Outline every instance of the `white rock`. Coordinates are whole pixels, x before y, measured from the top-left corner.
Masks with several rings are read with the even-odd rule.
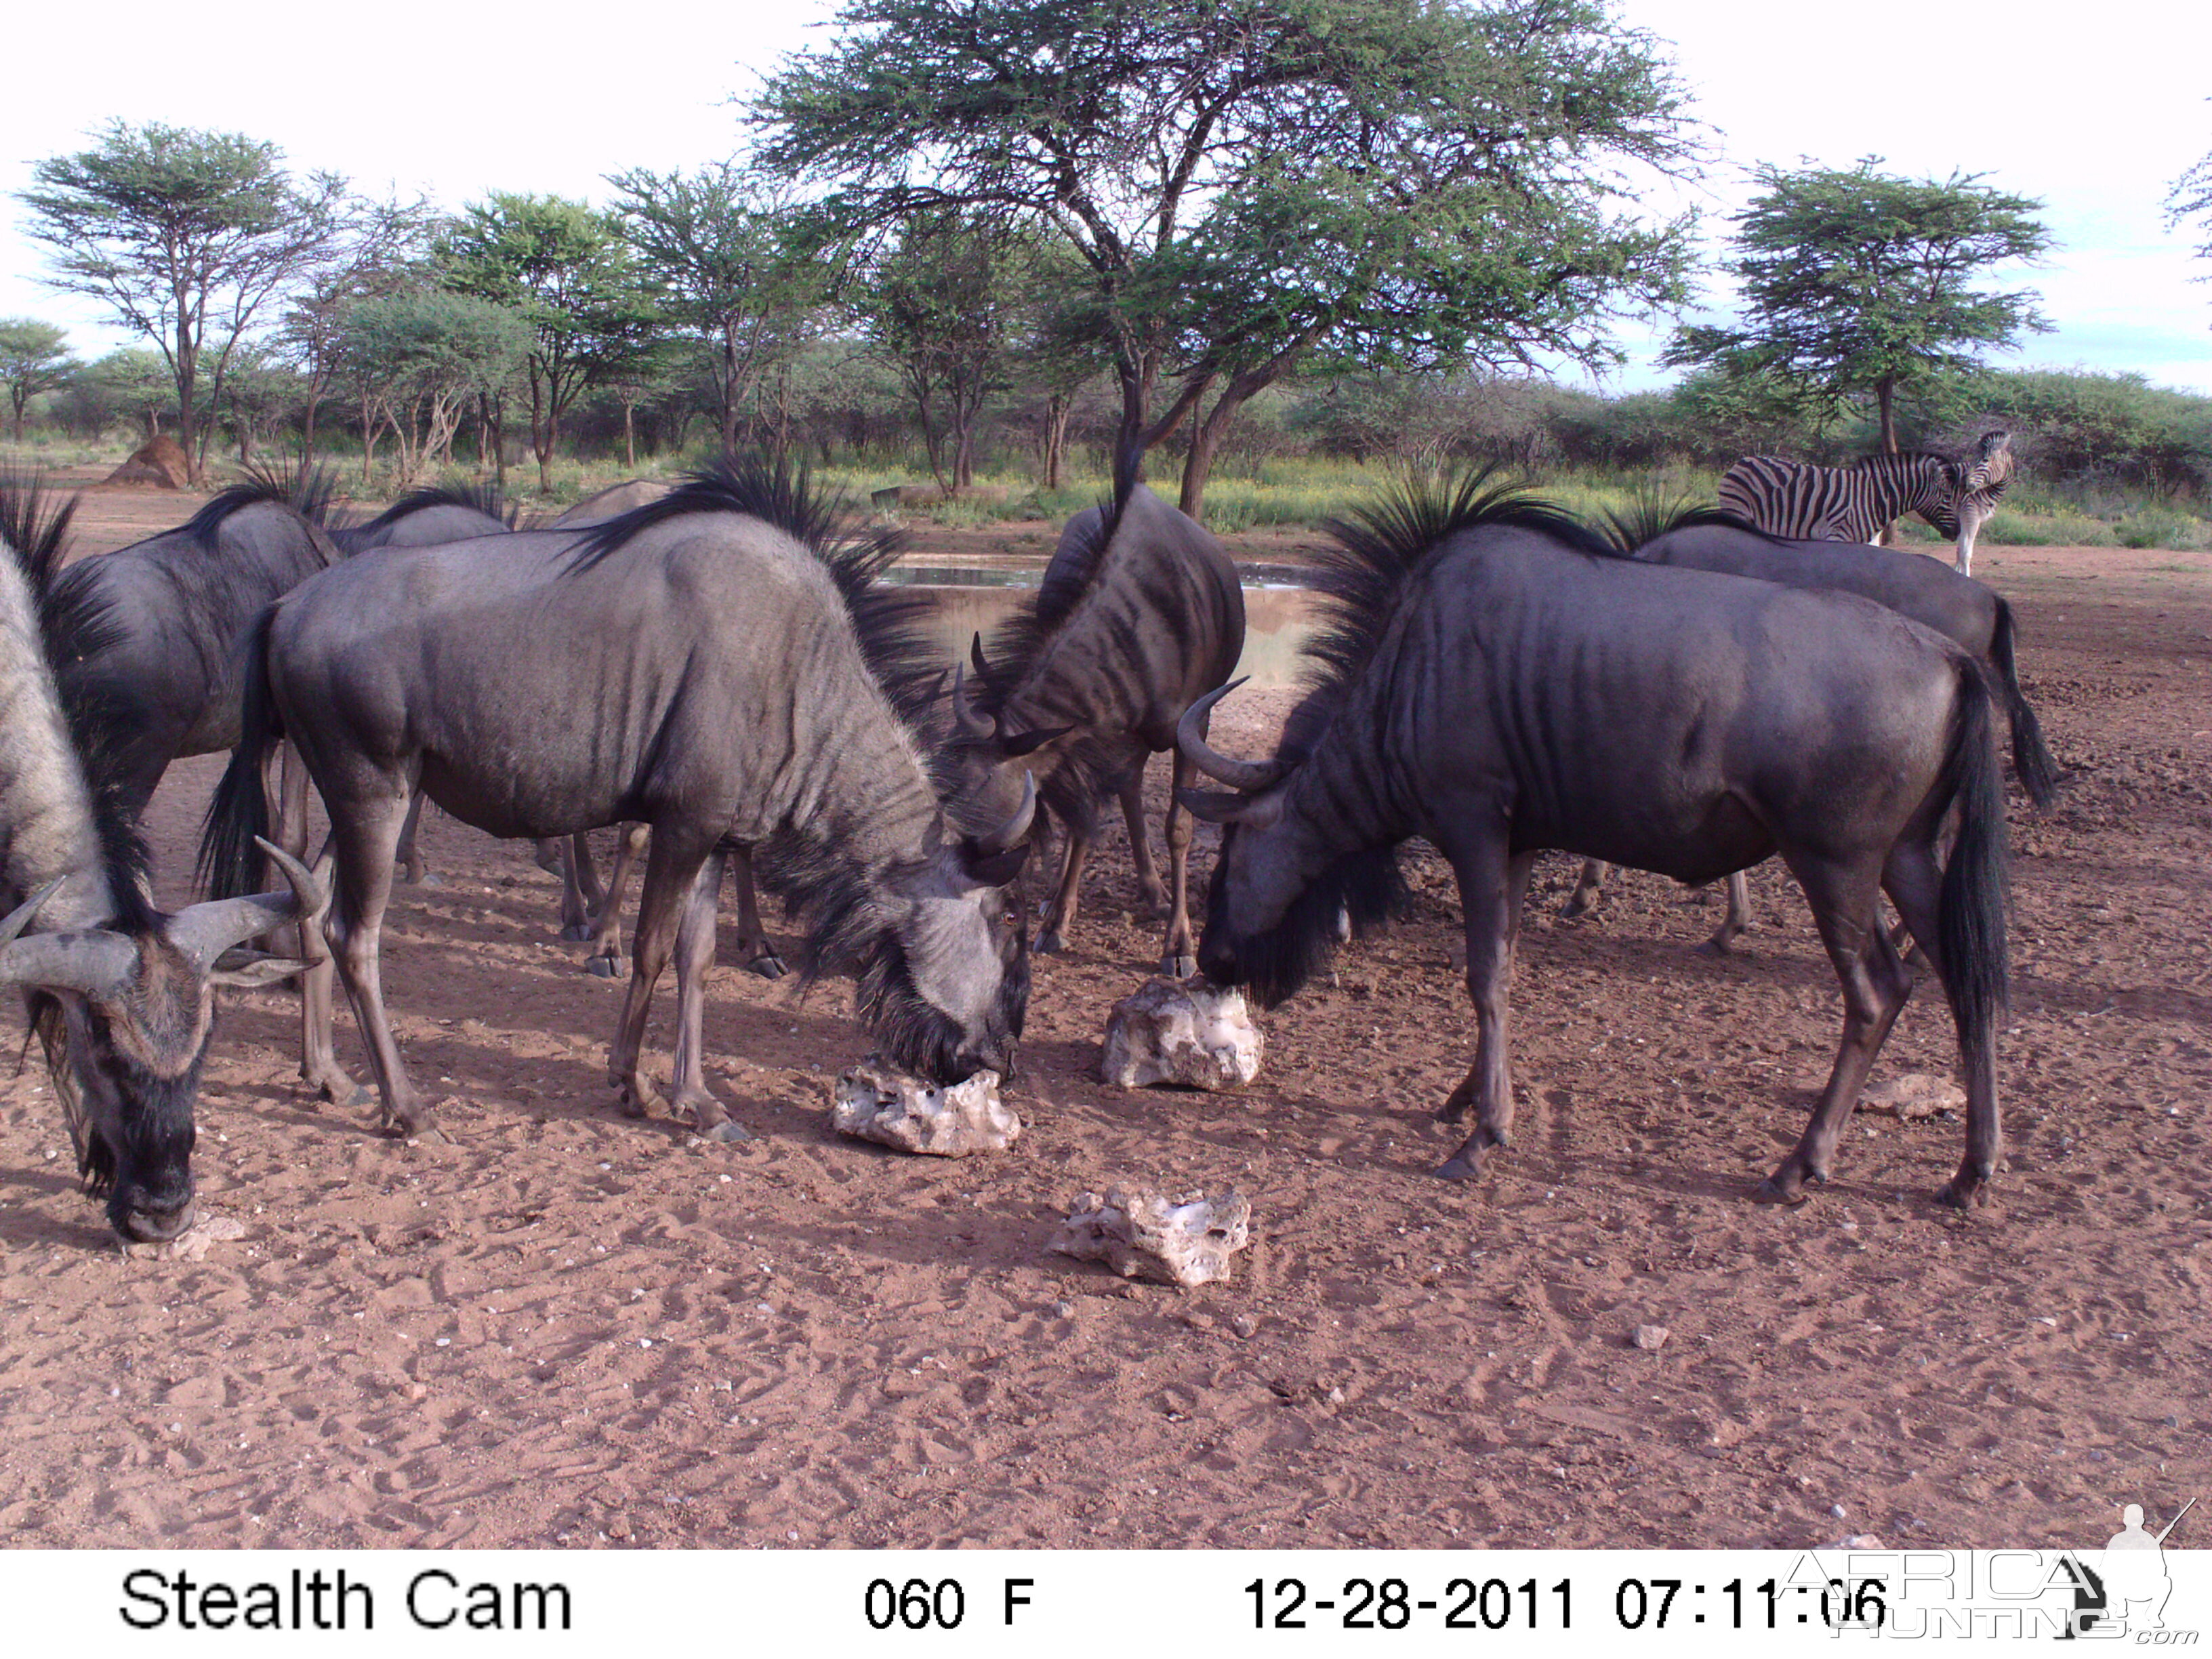
[[[1104,1038],[1101,1074],[1106,1082],[1127,1088],[1164,1084],[1218,1091],[1238,1089],[1253,1080],[1260,1068],[1264,1041],[1239,990],[1156,976],[1111,1009]]]
[[[874,1056],[838,1074],[834,1089],[832,1125],[841,1133],[915,1153],[957,1158],[1006,1149],[1018,1135],[1022,1126],[1017,1114],[1000,1101],[999,1073],[986,1069],[953,1087],[939,1087],[894,1070]]]
[[[1943,1110],[1963,1111],[1966,1101],[1963,1090],[1948,1079],[1924,1073],[1906,1073],[1863,1091],[1858,1109],[1868,1113],[1911,1120],[1930,1117]]]
[[[1635,1347],[1646,1352],[1656,1352],[1665,1345],[1671,1334],[1668,1327],[1655,1324],[1639,1324],[1634,1328],[1632,1340]]]
[[[247,1228],[236,1217],[203,1212],[190,1228],[172,1240],[157,1243],[128,1243],[123,1247],[125,1255],[142,1259],[204,1261],[212,1242],[234,1242],[246,1237]]]
[[[1173,1200],[1152,1192],[1085,1193],[1048,1245],[1050,1250],[1078,1259],[1102,1261],[1121,1275],[1188,1286],[1229,1277],[1229,1257],[1249,1244],[1250,1202],[1231,1188],[1212,1194],[1192,1193]]]

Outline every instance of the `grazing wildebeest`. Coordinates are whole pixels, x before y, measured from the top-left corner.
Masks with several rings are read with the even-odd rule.
[[[1450,493],[1413,490],[1334,530],[1342,544],[1316,583],[1332,602],[1328,627],[1309,647],[1324,676],[1290,718],[1272,762],[1231,762],[1206,746],[1195,704],[1178,737],[1194,763],[1239,793],[1188,797],[1195,810],[1227,825],[1212,880],[1200,965],[1215,982],[1245,985],[1270,1006],[1293,994],[1332,949],[1340,906],[1362,925],[1385,915],[1398,895],[1397,845],[1425,835],[1453,865],[1465,915],[1468,987],[1479,1024],[1475,1063],[1441,1112],[1450,1121],[1474,1106],[1477,1128],[1438,1173],[1471,1178],[1486,1146],[1508,1145],[1512,1115],[1505,997],[1527,880],[1538,852],[1558,848],[1699,883],[1781,853],[1805,892],[1843,990],[1846,1018],[1837,1060],[1803,1137],[1759,1191],[1788,1202],[1829,1175],[1837,1144],[1870,1066],[1914,982],[1877,917],[1877,893],[1887,891],[1942,980],[1958,1031],[1968,1099],[1966,1155],[1942,1198],[1961,1206],[1980,1200],[1999,1152],[1994,1019],[2005,995],[2005,824],[1988,693],[1978,663],[1954,643],[1867,599],[1625,560],[1574,520],[1476,477]],[[1941,826],[1955,805],[1960,829],[1948,867],[1937,857]]]
[[[580,501],[553,520],[551,528],[572,528],[599,524],[633,509],[661,499],[669,492],[670,485],[656,480],[635,479],[609,487]]]
[[[58,590],[71,602],[104,605],[109,620],[101,647],[55,665],[64,698],[94,697],[115,712],[119,747],[111,761],[123,811],[139,814],[173,760],[234,747],[239,739],[239,695],[234,658],[238,641],[252,619],[279,595],[340,560],[340,550],[319,526],[329,499],[329,475],[314,471],[291,483],[263,478],[219,493],[182,526],[113,552],[74,562],[58,578]]]
[[[1214,537],[1140,484],[1128,483],[1113,503],[1080,514],[1066,526],[1042,586],[974,654],[979,678],[971,693],[963,677],[954,686],[955,737],[951,749],[964,797],[1006,804],[1034,770],[1042,806],[1066,828],[1066,848],[1058,886],[1034,949],[1059,951],[1077,910],[1080,877],[1101,804],[1118,793],[1127,816],[1142,904],[1169,921],[1161,971],[1182,977],[1196,971],[1186,896],[1191,824],[1171,795],[1165,822],[1170,883],[1164,890],[1152,864],[1142,821],[1142,770],[1150,754],[1174,749],[1176,724],[1185,709],[1231,674],[1243,646],[1244,609],[1237,568]],[[1188,776],[1180,755],[1174,760],[1173,787],[1180,789]]]
[[[711,1131],[729,1120],[703,1082],[700,1025],[720,876],[732,850],[758,851],[763,878],[811,911],[808,969],[854,971],[860,1018],[894,1065],[945,1084],[1010,1065],[1028,994],[1027,954],[1001,888],[1020,868],[1035,790],[1002,823],[964,836],[941,808],[916,729],[927,648],[909,624],[924,600],[874,580],[896,555],[895,541],[844,541],[833,508],[784,470],[727,460],[592,532],[529,532],[353,560],[286,596],[256,623],[246,681],[244,741],[219,792],[202,856],[228,888],[244,878],[263,797],[251,783],[259,750],[282,735],[298,746],[328,808],[338,863],[331,939],[373,1058],[387,1125],[411,1133],[430,1116],[406,1076],[384,1012],[378,944],[391,886],[391,851],[410,793],[418,787],[453,817],[498,837],[538,837],[635,821],[653,831],[634,943],[634,971],[609,1063],[624,1110],[641,1115],[660,1098],[643,1072],[642,1043],[651,993],[674,945],[680,996],[674,1103]],[[330,1065],[325,1009],[312,1064]]]
[[[1985,433],[1972,459],[1962,464],[1926,451],[1861,456],[1844,468],[1828,468],[1765,457],[1747,457],[1730,468],[1719,486],[1721,508],[1767,534],[1792,538],[1875,543],[1888,523],[1907,513],[1917,513],[1956,544],[1955,568],[1969,575],[1974,540],[2012,478],[2015,465],[2006,431]]]
[[[149,1242],[175,1237],[192,1223],[195,1189],[190,1167],[198,1082],[211,1036],[213,985],[264,983],[301,965],[264,957],[242,968],[216,969],[217,958],[236,944],[315,908],[319,896],[307,871],[288,863],[295,891],[194,905],[170,917],[155,911],[145,894],[148,859],[117,757],[128,754],[130,704],[84,695],[64,698],[51,665],[112,647],[115,614],[89,586],[57,580],[70,506],[50,514],[35,486],[0,479],[0,984],[23,988],[88,1189],[106,1194],[106,1217],[122,1238]]]
[[[427,487],[408,492],[380,514],[359,525],[332,523],[329,533],[342,552],[349,556],[384,546],[417,547],[498,534],[520,527],[520,508],[507,502],[496,484],[481,483],[472,485]]]
[[[1793,587],[1856,592],[1955,641],[1979,660],[2008,711],[2015,774],[2035,806],[2048,806],[2056,787],[2057,769],[2018,679],[2015,656],[2016,625],[2010,604],[1984,585],[1917,554],[1833,542],[1782,540],[1745,527],[1727,514],[1692,508],[1647,526],[1617,517],[1613,521],[1615,544],[1644,562],[1778,581]],[[1707,947],[1723,952],[1747,923],[1747,887],[1741,871],[1728,878],[1728,915]],[[1564,914],[1578,916],[1593,908],[1604,876],[1604,866],[1587,860]]]

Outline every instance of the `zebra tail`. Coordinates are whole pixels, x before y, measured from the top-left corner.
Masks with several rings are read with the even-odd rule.
[[[1996,620],[1990,649],[2012,732],[2013,757],[2016,773],[2034,806],[2046,808],[2054,798],[2057,775],[2055,762],[2044,742],[2037,716],[2021,690],[2016,673],[2014,617],[2011,605],[2001,597],[1997,601]]]
[[[1978,663],[1963,665],[1951,736],[1938,793],[1959,811],[1959,831],[1939,890],[1937,925],[1946,991],[1956,1022],[1962,1051],[1969,1059],[1993,1053],[1996,1021],[2008,996],[2007,915],[2008,902],[2008,856],[2002,779],[1996,752],[1989,689]]]
[[[254,839],[270,836],[269,808],[263,789],[263,765],[269,747],[283,739],[282,726],[270,694],[267,672],[268,644],[276,611],[273,604],[258,616],[243,640],[241,738],[216,789],[206,816],[196,866],[198,878],[214,898],[227,898],[252,893],[262,888],[265,860]]]

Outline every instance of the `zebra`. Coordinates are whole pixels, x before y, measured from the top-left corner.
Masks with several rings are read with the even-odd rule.
[[[1926,451],[1860,457],[1846,468],[1826,468],[1761,456],[1741,459],[1725,474],[1718,490],[1719,507],[1770,536],[1795,540],[1878,541],[1884,526],[1907,513],[1917,513],[1956,544],[1955,568],[1969,575],[1974,540],[2013,477],[2014,467],[2008,432],[1996,429],[1982,437],[1974,460],[1962,464]]]

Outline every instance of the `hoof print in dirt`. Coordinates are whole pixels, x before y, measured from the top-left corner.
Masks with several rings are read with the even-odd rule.
[[[1019,1116],[1000,1100],[999,1073],[982,1070],[960,1085],[943,1088],[893,1069],[872,1057],[839,1074],[835,1087],[831,1124],[838,1132],[914,1153],[956,1158],[1007,1149],[1020,1133]]]
[[[1951,1081],[1928,1073],[1905,1073],[1887,1082],[1868,1088],[1863,1094],[1857,1109],[1862,1112],[1897,1117],[1907,1121],[1930,1118],[1943,1111],[1963,1112],[1966,1104],[1965,1091]]]
[[[1230,1257],[1249,1244],[1250,1203],[1233,1188],[1211,1194],[1189,1194],[1174,1201],[1152,1192],[1085,1193],[1048,1245],[1050,1251],[1079,1259],[1100,1261],[1126,1278],[1140,1278],[1189,1287],[1230,1277]]]
[[[1113,1005],[1103,1043],[1102,1073],[1104,1081],[1124,1088],[1164,1085],[1218,1091],[1241,1089],[1258,1075],[1264,1042],[1240,990],[1154,976],[1132,995]]]

